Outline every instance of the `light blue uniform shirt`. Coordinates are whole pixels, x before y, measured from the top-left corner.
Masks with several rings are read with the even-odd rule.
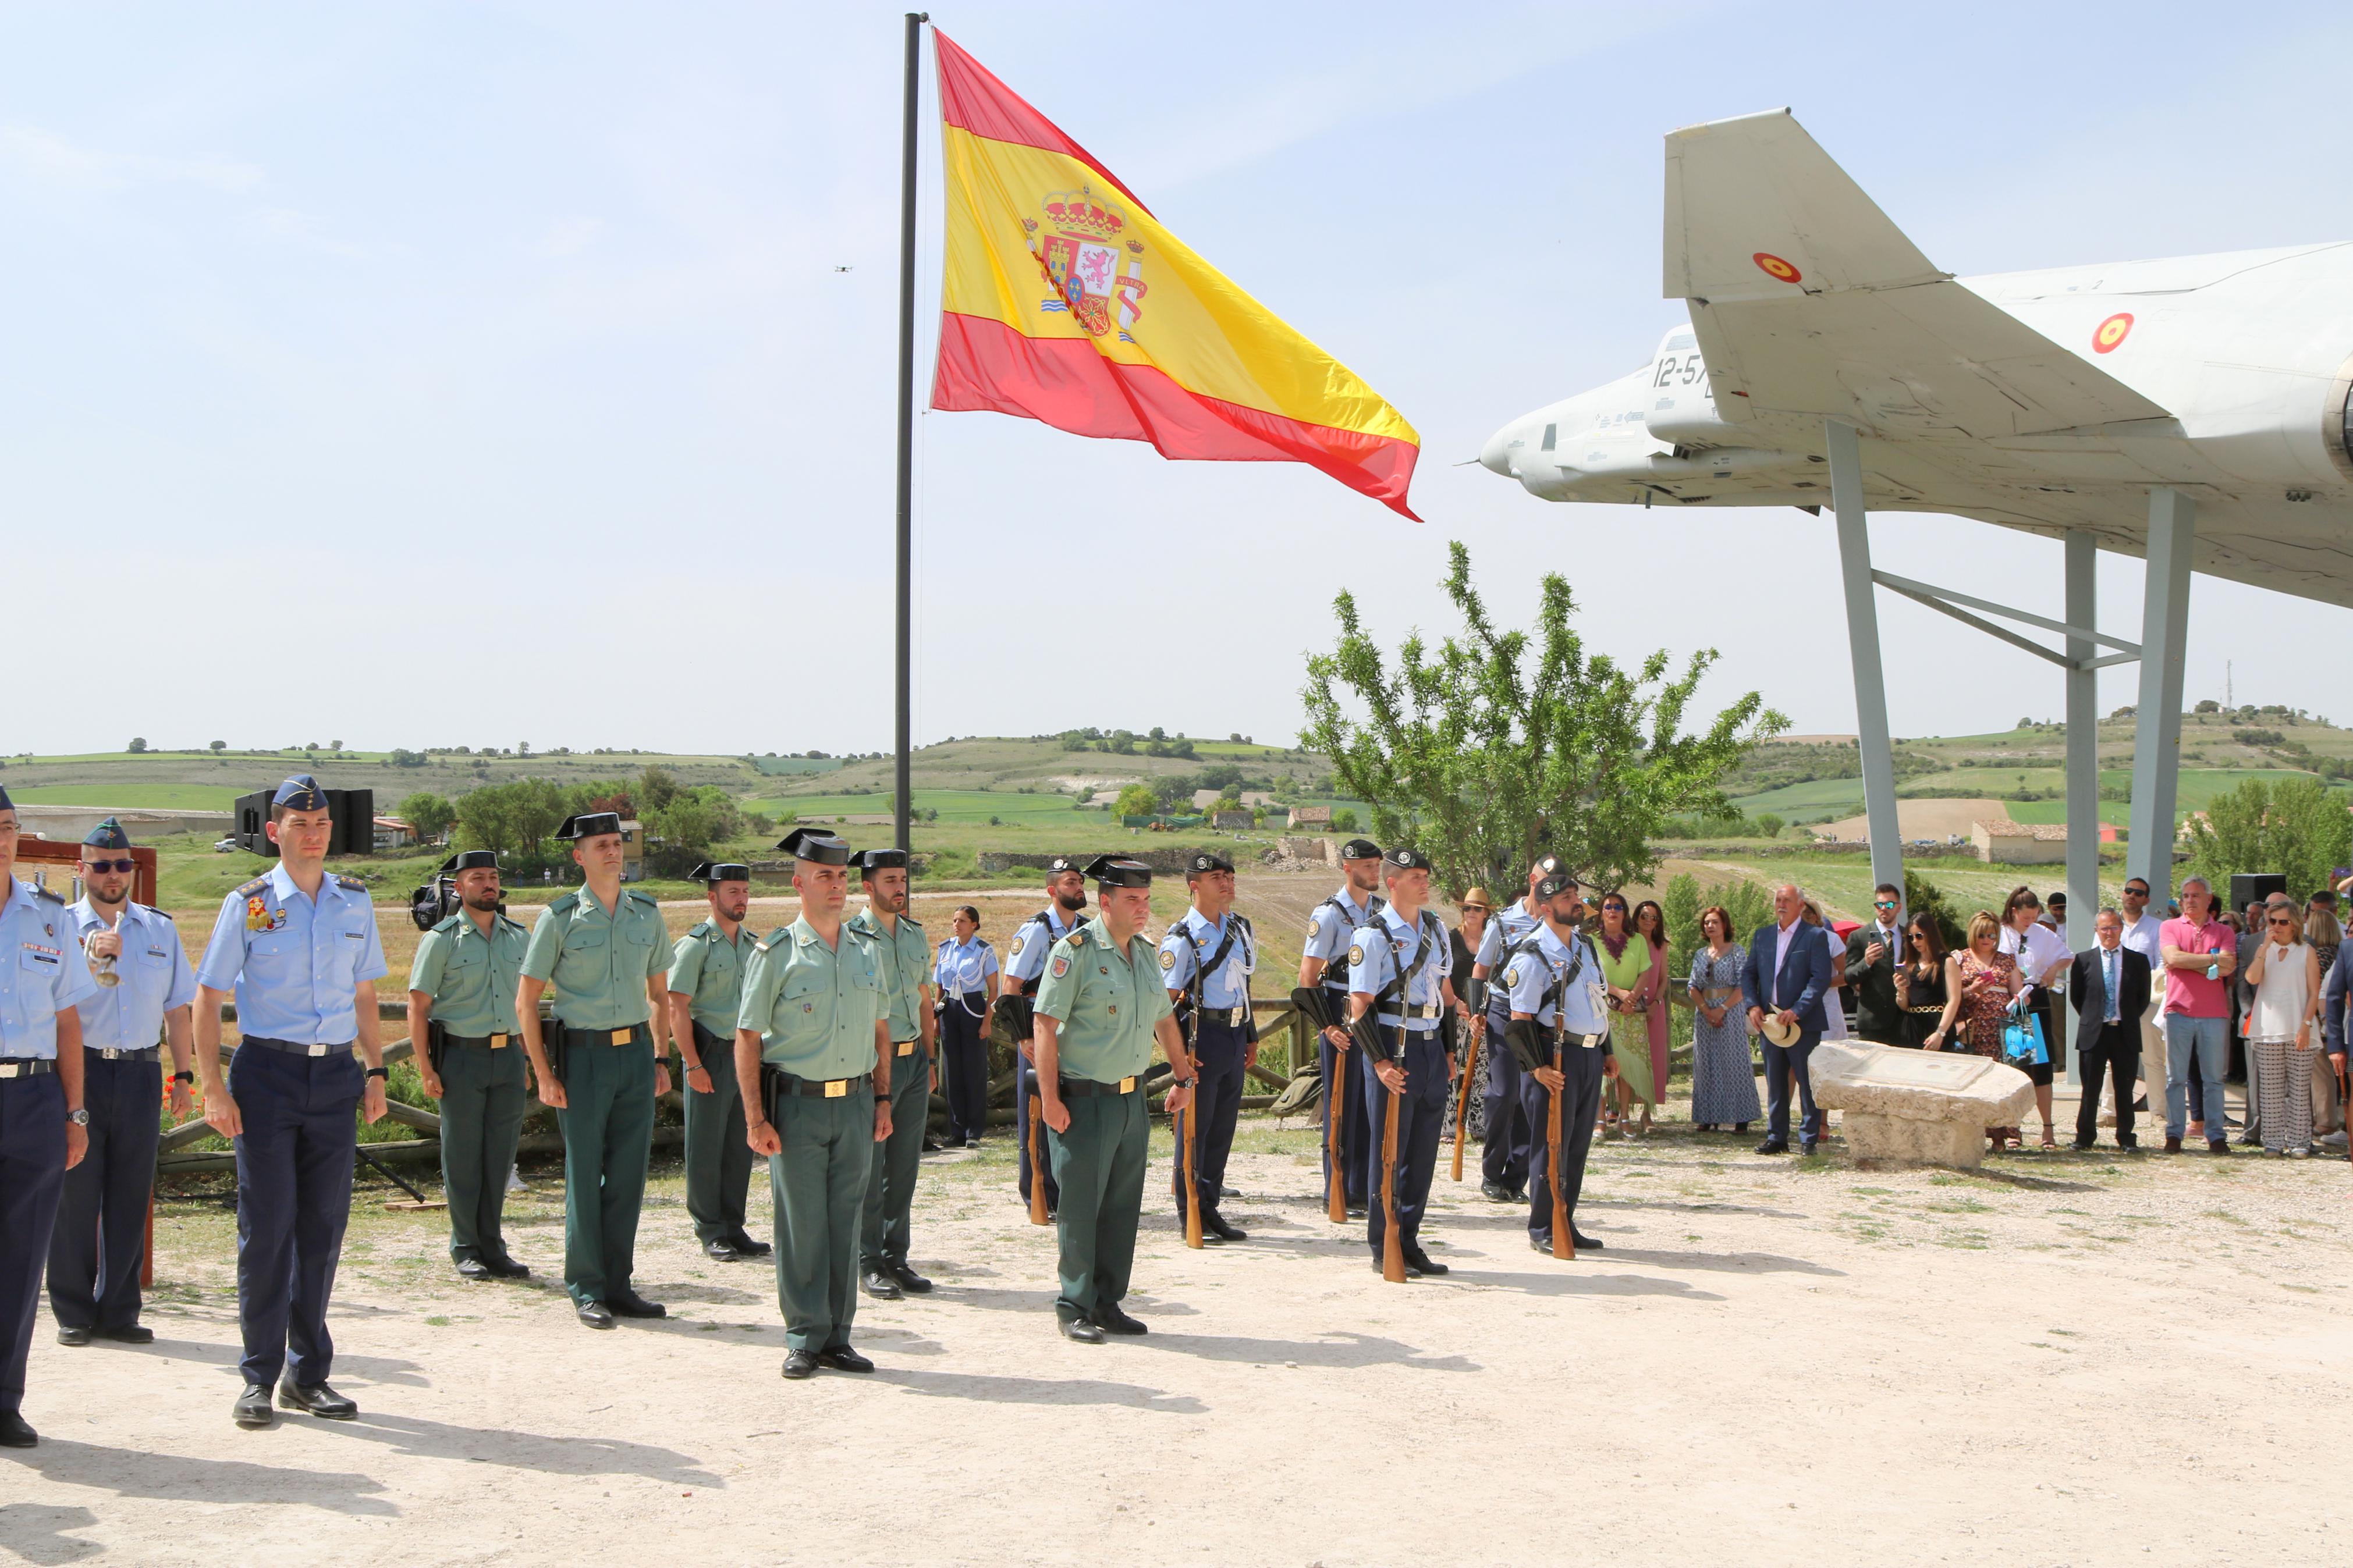
[[[1038,980],[1044,971],[1050,949],[1076,927],[1077,921],[1064,922],[1060,907],[1054,904],[1019,927],[1008,952],[1004,973],[1018,988]]]
[[[78,1005],[85,1048],[142,1050],[158,1046],[165,1015],[194,1003],[196,983],[174,921],[159,911],[126,900],[117,929],[121,946],[114,966],[120,983],[112,988],[97,987]],[[106,924],[87,897],[69,907],[79,942]]]
[[[1474,957],[1474,963],[1486,967],[1492,977],[1502,965],[1504,957],[1545,922],[1538,915],[1529,912],[1525,900],[1514,901],[1491,917]]]
[[[369,895],[358,879],[326,875],[315,900],[298,889],[281,864],[227,895],[195,975],[200,983],[215,990],[233,992],[240,1034],[302,1045],[346,1046],[356,1039],[355,986],[388,973]]]
[[[1001,972],[993,946],[976,933],[971,939],[960,941],[952,937],[940,943],[934,968],[934,981],[944,995],[985,993],[986,977]]]
[[[1311,914],[1302,955],[1326,961],[1324,984],[1327,989],[1344,993],[1356,988],[1345,975],[1335,975],[1337,961],[1346,959],[1355,931],[1373,919],[1373,910],[1386,906],[1379,894],[1369,894],[1365,903],[1356,901],[1349,889],[1344,886],[1333,899]]]
[[[1510,1012],[1529,1014],[1548,1029],[1556,1020],[1570,1033],[1591,1035],[1607,1032],[1607,1021],[1594,1005],[1588,983],[1600,979],[1600,963],[1588,938],[1579,932],[1571,946],[1563,943],[1548,924],[1539,926],[1532,952],[1525,941],[1512,950],[1501,977],[1501,989],[1507,991]],[[1556,1005],[1544,1005],[1544,996],[1557,984],[1561,987]]]
[[[57,1053],[55,1016],[97,991],[80,948],[78,931],[62,899],[12,878],[6,879],[5,904],[0,904],[0,1058],[55,1059]]]
[[[1220,921],[1208,921],[1196,910],[1190,910],[1172,925],[1159,947],[1159,963],[1166,989],[1180,992],[1191,984],[1197,963],[1207,963],[1216,957],[1230,928],[1234,940],[1225,957],[1204,980],[1198,1000],[1201,1006],[1215,1010],[1240,1006],[1248,1000],[1250,977],[1255,971],[1256,952],[1254,937],[1245,919],[1231,911]]]
[[[1407,1013],[1401,1017],[1394,1001],[1377,1015],[1379,1023],[1394,1026],[1402,1022],[1409,1032],[1424,1033],[1437,1030],[1443,1009],[1442,983],[1451,969],[1451,942],[1441,921],[1427,910],[1421,911],[1418,927],[1405,925],[1393,908],[1385,906],[1374,921],[1355,931],[1348,952],[1351,993],[1376,996],[1397,976],[1410,973],[1419,958],[1424,941],[1433,944],[1428,963],[1404,985],[1401,999]]]

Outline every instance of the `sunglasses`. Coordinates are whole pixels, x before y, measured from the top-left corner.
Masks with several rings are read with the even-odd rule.
[[[84,863],[90,871],[100,873],[115,872],[129,873],[135,870],[137,862],[132,858],[125,858],[121,859],[103,859],[89,860]]]
[[[1482,914],[1488,912],[1488,906],[1475,903],[1466,903],[1459,907],[1463,913],[1478,912]]]
[[[1602,907],[1604,912],[1616,912],[1622,913],[1626,912],[1627,907],[1623,903],[1614,902],[1605,902]]]
[[[2275,928],[2291,928],[2295,923],[2292,919],[2282,917],[2274,917],[2268,920],[2267,924]]]
[[[1880,900],[1874,902],[1874,908],[1881,910],[1893,910],[1898,907],[1894,900]]]

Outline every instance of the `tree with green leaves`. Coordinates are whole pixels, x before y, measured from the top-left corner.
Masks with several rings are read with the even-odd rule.
[[[397,809],[397,815],[416,830],[423,841],[435,840],[457,821],[456,809],[447,798],[429,791],[417,791],[405,798]]]
[[[488,848],[507,856],[535,857],[568,812],[565,793],[550,780],[528,778],[501,784],[487,785],[466,794],[455,803],[457,823],[466,847]]]
[[[1113,817],[1149,816],[1156,814],[1159,808],[1159,799],[1150,785],[1140,783],[1127,784],[1117,796],[1113,808]]]
[[[1364,628],[1353,596],[1344,590],[1334,602],[1342,634],[1334,650],[1309,658],[1302,747],[1333,756],[1342,791],[1368,804],[1376,836],[1385,843],[1410,842],[1430,856],[1449,895],[1553,852],[1597,888],[1615,888],[1647,879],[1661,859],[1649,842],[1669,815],[1725,809],[1720,780],[1759,743],[1786,729],[1788,721],[1749,691],[1690,735],[1682,727],[1698,684],[1717,657],[1712,648],[1690,656],[1677,676],[1664,649],[1630,668],[1587,649],[1570,623],[1576,607],[1567,578],[1546,573],[1533,631],[1499,630],[1472,580],[1468,548],[1453,541],[1444,587],[1464,626],[1432,648],[1415,632],[1388,658]]]
[[[2333,868],[2353,863],[2353,816],[2348,816],[2345,795],[2330,792],[2316,778],[2300,777],[2274,783],[2250,778],[2209,804],[2203,821],[2193,816],[2190,825],[2190,868],[2225,896],[2232,874],[2271,872],[2284,875],[2289,891],[2301,897],[2327,887]]]

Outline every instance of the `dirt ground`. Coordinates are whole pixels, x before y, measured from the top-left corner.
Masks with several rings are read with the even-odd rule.
[[[2337,1550],[2349,1351],[2348,1169],[2342,1163],[2031,1153],[1996,1159],[1982,1174],[1856,1172],[1844,1156],[1771,1160],[1678,1124],[1648,1142],[1597,1147],[1581,1221],[1608,1248],[1564,1264],[1526,1249],[1521,1212],[1440,1173],[1427,1238],[1451,1275],[1397,1287],[1377,1279],[1360,1235],[1323,1218],[1312,1130],[1248,1123],[1229,1181],[1248,1243],[1191,1254],[1181,1246],[1156,1148],[1132,1306],[1152,1334],[1090,1348],[1054,1333],[1051,1233],[1025,1222],[1004,1141],[925,1162],[914,1260],[940,1284],[931,1297],[861,1306],[855,1337],[879,1372],[782,1383],[783,1332],[765,1265],[710,1263],[692,1247],[675,1165],[658,1171],[640,1239],[638,1284],[673,1316],[599,1334],[575,1325],[559,1289],[560,1198],[554,1167],[531,1169],[509,1232],[532,1281],[470,1286],[448,1270],[439,1215],[383,1212],[380,1186],[363,1189],[334,1303],[335,1383],[363,1407],[352,1424],[288,1415],[262,1433],[231,1426],[237,1347],[230,1215],[219,1202],[180,1202],[160,1215],[153,1347],[61,1349],[43,1319],[25,1406],[42,1445],[0,1455],[0,1556],[26,1562],[511,1563],[570,1561],[1306,1564],[1618,1562],[1781,1563],[2325,1562]],[[765,1182],[754,1184],[753,1229],[765,1235]]]
[[[1897,801],[1899,832],[1905,840],[1934,839],[1940,841],[1954,834],[1968,836],[1977,821],[2000,823],[2010,820],[2007,801],[1989,798],[1969,799],[1918,798]],[[1811,825],[1813,834],[1849,841],[1868,838],[1868,817],[1858,816],[1834,822]]]

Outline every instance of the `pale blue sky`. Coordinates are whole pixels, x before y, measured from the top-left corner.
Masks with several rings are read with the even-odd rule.
[[[0,23],[0,504],[13,558],[104,587],[93,599],[12,584],[7,613],[55,626],[20,649],[2,750],[287,742],[864,751],[889,745],[892,411],[900,11],[879,6],[546,5],[6,5]],[[1597,648],[1721,647],[1720,696],[1754,685],[1807,731],[1853,727],[1828,523],[1788,510],[1677,514],[1544,504],[1464,460],[1508,417],[1635,368],[1681,309],[1658,298],[1662,135],[1678,125],[1786,104],[1942,267],[1965,274],[2353,237],[2341,79],[2353,32],[2341,5],[2076,7],[2073,5],[974,5],[934,13],[943,27],[1113,168],[1176,233],[1368,380],[1420,427],[1419,528],[1302,467],[1187,464],[991,415],[920,420],[917,739],[1098,724],[1291,737],[1303,650],[1328,641],[1331,591],[1350,585],[1385,636],[1448,625],[1435,581],[1459,536],[1505,616],[1525,615],[1542,569],[1569,575]],[[2280,701],[2353,720],[2339,674],[2348,613],[2198,578],[2188,691]],[[1985,729],[2062,709],[2055,671],[1885,596],[1886,637],[1945,668],[1898,681],[1898,733]],[[1882,565],[2058,613],[2058,546],[1954,520],[1891,517],[1874,526]],[[928,383],[938,217],[927,58],[919,378]],[[2138,621],[2139,563],[2103,571],[2104,620],[2128,636]],[[1048,657],[1054,631],[1103,646],[1124,679]],[[2104,676],[2105,706],[2134,700],[2129,669]]]

